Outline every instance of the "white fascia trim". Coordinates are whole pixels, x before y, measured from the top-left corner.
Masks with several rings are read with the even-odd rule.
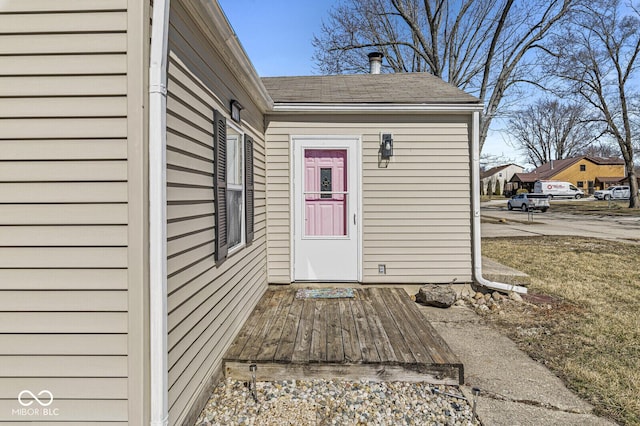
[[[149,291],[150,355],[150,426],[168,426],[168,363],[167,326],[167,275],[166,180],[166,117],[168,38],[170,0],[154,0],[151,39],[149,79],[149,271],[150,287]]]
[[[483,110],[483,104],[390,104],[342,103],[329,103],[325,104],[311,103],[275,103],[272,109],[272,113],[370,113],[374,112],[379,113],[394,113],[403,114],[415,112],[418,113],[430,112],[434,113],[441,112],[457,112],[461,113],[478,112]]]
[[[497,282],[489,281],[482,276],[481,236],[480,190],[480,159],[479,136],[479,130],[480,112],[473,112],[472,127],[472,195],[473,221],[472,249],[473,255],[473,273],[475,281],[479,284],[490,289],[506,292],[515,292],[523,294],[527,293],[527,288],[525,287]]]
[[[244,49],[221,7],[217,1],[205,0],[183,2],[183,7],[189,11],[194,19],[199,25],[201,30],[208,38],[220,53],[224,61],[238,80],[253,99],[257,106],[261,109],[263,113],[269,111],[273,105],[273,100],[263,84],[253,64]]]

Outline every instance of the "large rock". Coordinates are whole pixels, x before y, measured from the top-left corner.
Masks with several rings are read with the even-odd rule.
[[[416,302],[429,306],[433,306],[443,308],[448,308],[456,302],[456,293],[450,285],[436,285],[430,284],[422,287],[416,295]]]

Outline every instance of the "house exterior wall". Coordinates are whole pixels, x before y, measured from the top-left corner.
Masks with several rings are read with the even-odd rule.
[[[267,232],[268,276],[269,283],[291,283],[291,160],[290,145],[292,136],[309,135],[356,135],[362,139],[362,161],[363,283],[409,283],[467,281],[472,279],[471,243],[470,144],[470,119],[468,115],[370,115],[280,115],[268,117],[267,132],[267,214],[269,219]],[[394,139],[394,156],[386,169],[378,166],[378,154],[381,132],[392,132]],[[378,275],[378,266],[386,263],[387,275]]]
[[[589,160],[583,158],[574,164],[559,172],[547,180],[567,181],[578,187],[584,191],[589,193],[589,182],[593,182],[592,190],[595,186],[596,177],[618,177],[623,178],[625,175],[625,166],[622,164],[618,165],[604,164],[596,164]],[[585,171],[580,171],[581,165],[584,165]],[[579,185],[579,182],[583,182],[582,186]],[[599,190],[604,188],[595,188]]]
[[[0,422],[51,421],[60,424],[100,422],[105,425],[148,423],[145,374],[142,362],[149,357],[143,333],[147,324],[145,303],[146,257],[144,224],[146,220],[145,185],[145,83],[148,70],[145,53],[148,42],[148,5],[124,0],[52,1],[4,0],[0,13],[0,160],[0,228]],[[49,391],[54,401],[44,409],[28,411],[18,398],[36,394],[45,403],[50,396],[42,391]]]
[[[266,289],[266,242],[264,121],[261,114],[221,56],[209,42],[203,28],[188,8],[188,2],[171,1],[169,44],[169,69],[167,109],[168,293],[169,424],[193,423],[210,394],[211,387],[219,377],[222,367],[222,357],[243,323]],[[230,255],[219,267],[214,260],[214,242],[213,139],[213,109],[223,112],[231,122],[228,112],[231,99],[237,99],[246,108],[242,111],[243,123],[239,126],[254,139],[255,205],[255,237],[251,244]]]
[[[507,167],[492,175],[484,178],[481,181],[482,188],[481,189],[481,194],[492,195],[495,193],[496,187],[499,186],[500,190],[500,195],[504,195],[505,184],[510,181],[514,174],[523,172],[523,167],[512,164]],[[487,194],[489,181],[491,182],[492,194]]]

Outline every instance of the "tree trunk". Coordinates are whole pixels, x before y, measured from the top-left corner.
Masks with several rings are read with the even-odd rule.
[[[629,208],[640,208],[640,198],[638,194],[638,188],[639,190],[638,182],[633,163],[630,166],[628,165],[630,171],[628,174],[629,179],[630,197]]]

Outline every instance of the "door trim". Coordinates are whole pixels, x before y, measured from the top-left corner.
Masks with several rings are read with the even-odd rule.
[[[312,148],[315,142],[318,148],[338,147],[330,142],[341,143],[344,145],[349,145],[349,155],[353,155],[353,161],[355,165],[355,172],[357,179],[356,186],[358,193],[357,199],[355,204],[357,221],[356,231],[355,235],[357,247],[357,282],[361,283],[363,275],[363,256],[362,243],[363,239],[362,196],[363,185],[362,172],[362,160],[361,135],[337,135],[290,135],[290,142],[289,146],[290,160],[289,198],[290,212],[290,281],[295,283],[295,254],[296,250],[295,239],[295,222],[298,216],[295,200],[296,192],[296,160],[296,148],[298,144],[308,142]],[[303,181],[298,178],[298,182]]]

